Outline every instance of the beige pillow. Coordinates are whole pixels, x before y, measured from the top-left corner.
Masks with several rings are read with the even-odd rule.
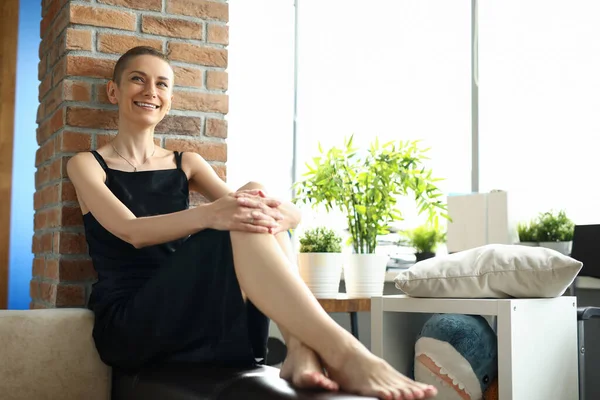
[[[440,256],[421,261],[396,276],[395,286],[410,296],[417,297],[448,298],[541,298],[561,296],[572,283],[582,267],[582,263],[551,249],[516,245],[503,245],[495,244],[480,247],[448,255]]]

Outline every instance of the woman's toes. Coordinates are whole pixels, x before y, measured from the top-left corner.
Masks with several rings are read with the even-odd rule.
[[[421,388],[414,386],[416,387],[411,388],[412,394],[414,399],[424,399],[425,395],[425,394],[424,390],[420,389]]]
[[[337,390],[339,385],[321,373],[317,372],[312,372],[307,374],[306,374],[302,380],[303,381],[300,385],[305,387],[309,386],[310,387],[320,387],[324,389],[333,390]]]
[[[402,390],[394,390],[392,393],[393,399],[396,400],[409,400],[403,396]]]
[[[395,400],[393,395],[389,390],[381,388],[382,389],[377,390],[377,395],[380,399],[387,400]]]
[[[320,378],[319,380],[319,375],[315,372],[308,372],[310,373],[305,373],[300,375],[296,381],[294,383],[298,386],[306,387],[307,386],[315,386],[319,384]]]
[[[323,382],[325,378],[323,374],[318,372],[313,372],[310,374],[314,383],[319,384]]]
[[[434,386],[428,385],[427,386],[424,390],[424,394],[425,398],[426,398],[437,395],[438,391],[437,390]]]
[[[414,382],[413,393],[417,396],[422,396],[420,397],[416,397],[416,399],[422,399],[426,398],[431,395],[437,393],[437,390],[434,386],[418,382]]]
[[[400,390],[401,394],[401,398],[404,400],[414,400],[415,398],[414,394],[413,396],[413,391],[409,388],[405,388]]]

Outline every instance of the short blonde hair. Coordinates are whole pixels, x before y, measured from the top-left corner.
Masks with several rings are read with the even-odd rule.
[[[166,62],[170,65],[168,57],[162,52],[151,47],[145,46],[139,46],[132,48],[122,55],[117,62],[114,68],[112,80],[118,85],[120,82],[121,77],[123,73],[126,68],[128,63],[132,58],[143,55],[150,55],[161,59]]]

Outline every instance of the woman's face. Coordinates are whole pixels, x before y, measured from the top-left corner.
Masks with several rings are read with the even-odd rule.
[[[119,117],[124,118],[129,122],[143,127],[156,126],[164,117],[170,109],[173,96],[173,71],[169,64],[160,58],[150,55],[140,55],[129,60],[117,84],[111,80],[107,87],[108,95],[111,103],[119,105]]]

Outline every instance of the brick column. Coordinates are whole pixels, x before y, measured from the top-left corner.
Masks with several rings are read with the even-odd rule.
[[[167,149],[197,151],[208,160],[224,180],[225,175],[227,123],[224,117],[228,110],[227,82],[228,4],[224,1],[180,0],[43,0],[42,10],[39,74],[40,79],[37,142],[34,208],[35,231],[32,243],[33,259],[33,275],[30,286],[31,308],[80,307],[86,304],[95,275],[87,251],[81,216],[73,186],[67,179],[66,162],[74,153],[100,147],[116,133],[118,115],[116,109],[106,98],[105,85],[120,54],[137,45],[151,46],[166,52],[173,63],[175,72],[175,97],[172,111],[156,129],[156,141]]]

